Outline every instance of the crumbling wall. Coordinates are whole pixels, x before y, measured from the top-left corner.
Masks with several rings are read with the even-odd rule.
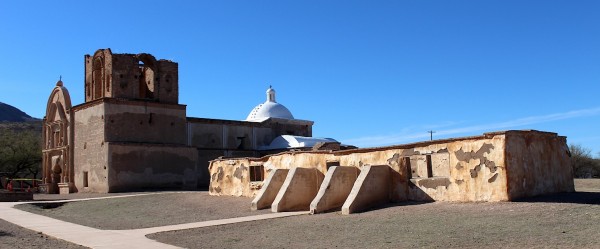
[[[507,200],[505,167],[504,160],[504,134],[490,134],[478,137],[427,142],[405,145],[379,148],[359,149],[333,152],[323,151],[301,152],[287,152],[269,156],[262,159],[266,171],[277,168],[284,169],[290,169],[294,167],[315,168],[325,174],[328,168],[328,162],[339,162],[339,166],[352,166],[360,169],[366,165],[388,165],[392,170],[390,176],[390,201],[417,200],[462,201],[494,201]],[[248,184],[244,182],[221,182],[217,179],[212,179],[211,184],[219,185],[222,194],[226,194],[228,188],[239,189],[244,188],[235,184]],[[233,171],[240,165],[236,161],[249,159],[229,159],[226,166],[219,159],[212,162]],[[243,192],[237,191],[236,194],[251,196],[254,192]]]
[[[364,165],[388,165],[393,169],[391,185],[392,189],[390,199],[394,201],[409,200],[464,201],[494,201],[507,200],[506,190],[503,149],[504,136],[500,134],[476,137],[471,139],[459,139],[417,143],[412,146],[408,145],[397,148],[384,148],[341,151],[333,154],[339,155],[340,165],[360,167]]]
[[[570,166],[565,138],[552,133],[533,131],[510,131],[504,132],[487,133],[481,136],[422,142],[411,144],[377,148],[357,149],[331,152],[321,151],[286,152],[257,159],[228,159],[226,164],[221,160],[214,160],[210,164],[219,165],[228,171],[236,171],[240,166],[239,161],[249,162],[260,161],[266,171],[274,169],[289,169],[293,167],[314,168],[325,174],[330,165],[349,166],[360,168],[369,165],[387,165],[392,169],[390,176],[390,201],[416,200],[423,201],[505,201],[520,197],[567,191],[573,191],[572,170]],[[230,189],[245,189],[248,182],[223,182],[218,179],[212,179],[211,185],[219,186],[221,194],[227,194]],[[253,196],[253,191],[236,191],[237,195]],[[384,183],[388,179],[380,179]]]
[[[514,131],[509,131],[507,134],[506,152],[508,177],[508,192],[511,200],[519,198],[544,194],[560,192],[573,192],[574,188],[573,175],[566,138],[553,133]]]
[[[248,196],[254,196],[258,192],[258,188],[251,188],[249,176],[249,165],[257,165],[261,162],[250,161],[249,159],[241,158],[242,159],[230,160],[215,160],[210,162],[209,170],[211,182],[210,180],[209,194],[214,195]]]
[[[85,55],[85,100],[88,102],[102,98],[117,98],[150,100],[165,103],[178,104],[178,63],[163,59],[158,60],[150,54],[143,53],[137,54],[113,54],[110,49],[99,49],[92,55]]]

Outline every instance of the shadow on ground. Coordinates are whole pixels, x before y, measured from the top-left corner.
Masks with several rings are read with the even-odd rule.
[[[514,202],[532,202],[555,203],[562,203],[585,204],[589,204],[600,205],[600,192],[573,192],[571,193],[561,193],[541,196],[524,198],[519,199]]]
[[[9,236],[15,236],[12,234],[7,232],[1,231],[0,232],[0,237]]]

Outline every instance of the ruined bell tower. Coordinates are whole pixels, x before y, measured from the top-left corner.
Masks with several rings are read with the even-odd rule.
[[[85,103],[102,98],[115,98],[152,101],[165,103],[178,104],[178,63],[163,59],[157,60],[150,54],[145,53],[135,54],[113,54],[110,49],[99,49],[92,55],[85,55]]]

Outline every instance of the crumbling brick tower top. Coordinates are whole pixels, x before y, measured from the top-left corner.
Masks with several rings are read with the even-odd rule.
[[[85,55],[85,102],[89,102],[101,98],[119,98],[152,101],[174,104],[178,104],[178,63],[162,59],[156,60],[154,56],[145,53],[137,54],[113,54],[110,49],[100,49],[95,52],[93,56]]]

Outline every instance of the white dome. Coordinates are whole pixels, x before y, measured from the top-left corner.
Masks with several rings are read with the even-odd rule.
[[[266,92],[267,96],[267,100],[265,102],[258,105],[253,109],[247,117],[245,121],[262,121],[269,118],[294,119],[292,114],[284,105],[280,104],[275,101],[275,90],[270,87]]]

